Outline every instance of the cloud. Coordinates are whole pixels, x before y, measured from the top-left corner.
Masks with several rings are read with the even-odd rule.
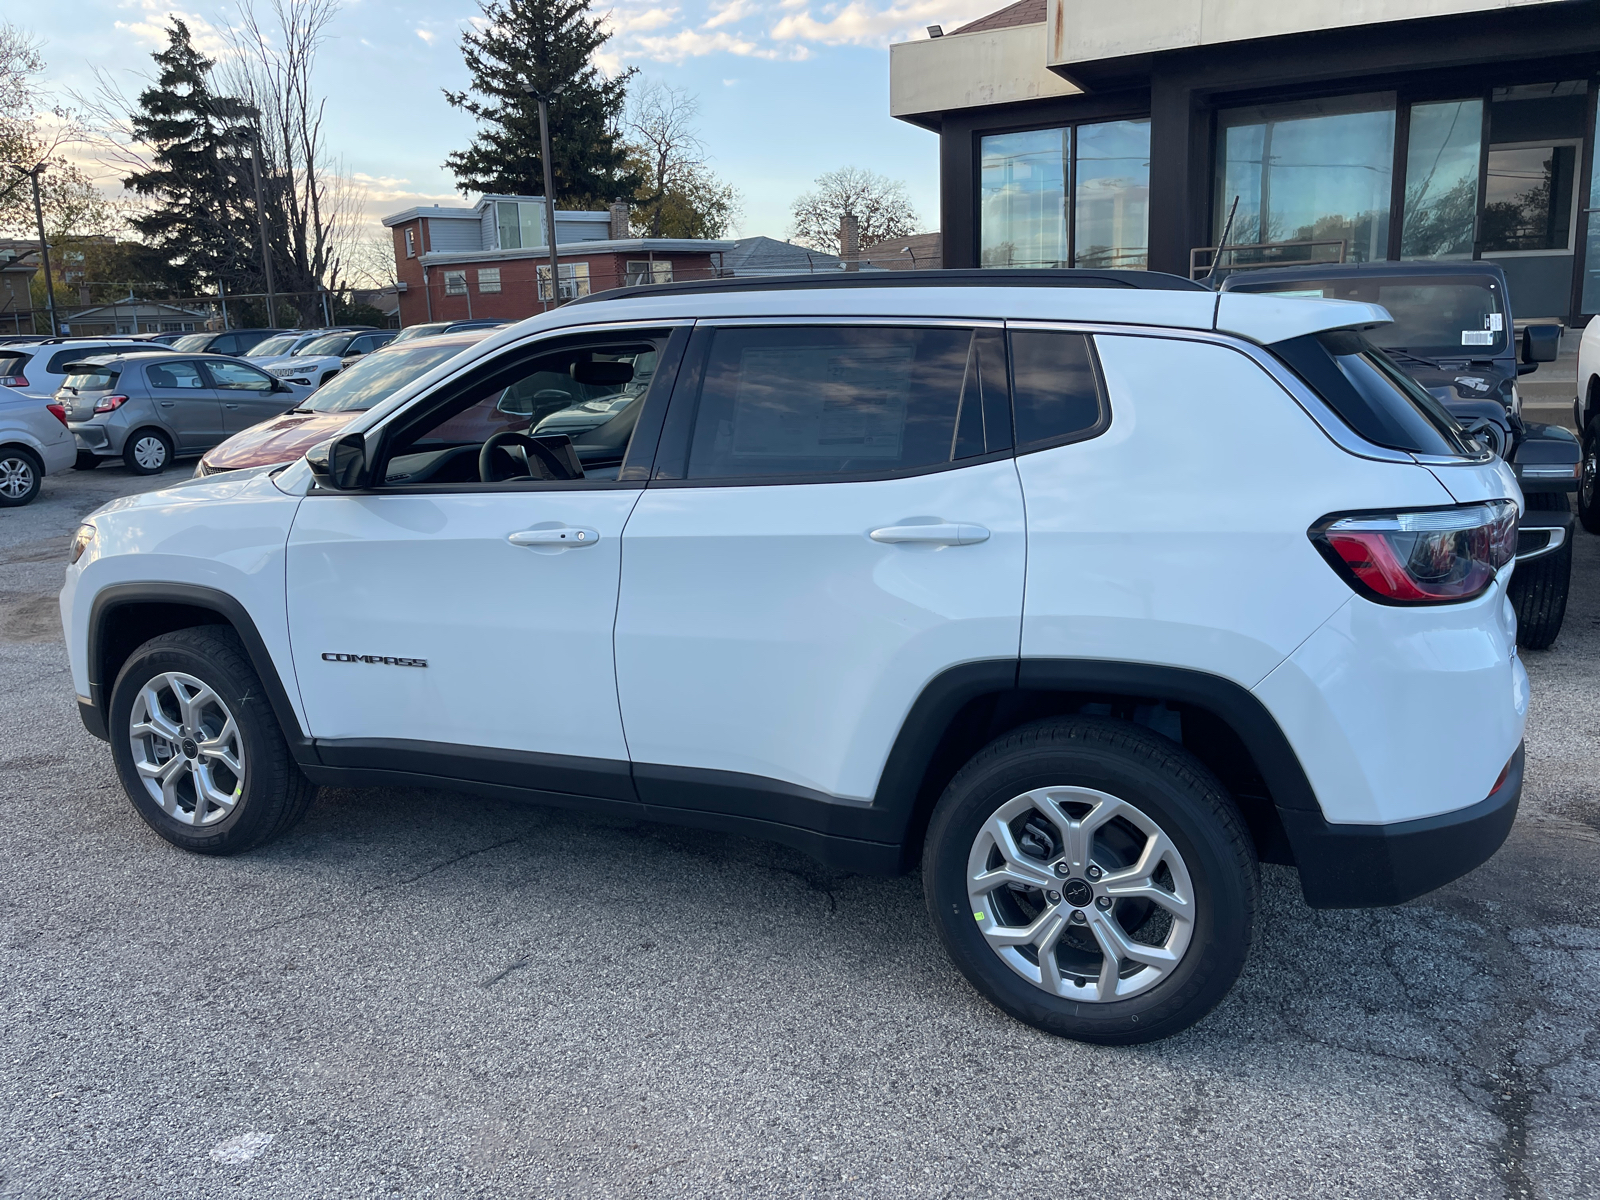
[[[130,34],[141,43],[152,48],[166,47],[171,18],[178,18],[184,21],[190,32],[192,44],[205,56],[215,59],[231,56],[232,50],[224,32],[201,15],[180,10],[162,0],[138,0],[136,7],[141,15],[139,20],[114,22],[114,28]]]
[[[727,53],[741,56],[769,59],[785,57],[777,48],[764,47],[749,39],[735,34],[721,31],[709,34],[687,28],[671,35],[638,38],[636,44],[645,56],[660,61],[680,62],[689,57],[699,57],[716,53]]]
[[[606,25],[616,34],[643,33],[670,24],[681,10],[675,6],[670,8],[662,7],[653,7],[641,10],[612,10],[605,20]]]
[[[431,47],[437,39],[437,34],[430,30],[418,27],[415,31],[416,35],[428,45]]]
[[[876,8],[860,0],[853,0],[841,8],[830,5],[823,9],[823,21],[814,17],[809,6],[783,17],[769,31],[773,40],[816,42],[831,45],[849,44],[878,47],[909,37],[932,20],[954,27],[962,21],[952,20],[948,0],[899,0],[885,8]],[[783,7],[798,7],[806,0],[783,0]]]
[[[703,23],[703,28],[714,28],[739,21],[759,11],[759,4],[752,0],[713,0],[711,17]]]

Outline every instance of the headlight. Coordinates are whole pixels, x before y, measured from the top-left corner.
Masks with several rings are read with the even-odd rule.
[[[94,539],[96,531],[94,526],[87,524],[81,524],[75,532],[71,546],[69,564],[77,563]]]

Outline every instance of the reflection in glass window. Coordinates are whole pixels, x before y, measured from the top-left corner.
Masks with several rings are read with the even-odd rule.
[[[588,262],[560,264],[560,298],[564,301],[590,295],[590,271]],[[550,270],[549,265],[540,265],[536,267],[538,281],[539,297],[543,302],[551,299]]]
[[[1074,221],[1074,266],[1112,269],[1147,266],[1150,139],[1148,121],[1123,121],[1077,127]]]
[[[1487,180],[1483,225],[1483,251],[1564,251],[1570,249],[1570,230],[1578,147],[1574,144],[1532,146],[1491,147],[1488,155]]]
[[[988,136],[982,142],[980,217],[982,266],[1140,268],[1147,266],[1149,166],[1149,120],[1133,120]],[[1076,181],[1069,199],[1068,178]]]
[[[1396,104],[1392,92],[1229,110],[1220,114],[1219,148],[1222,155],[1214,232],[1219,238],[1235,196],[1240,202],[1229,240],[1232,245],[1267,245],[1286,242],[1343,241],[1348,261],[1384,260],[1387,250]],[[1297,256],[1273,255],[1272,261],[1325,258],[1334,247],[1314,247]],[[1253,261],[1241,254],[1239,262]]]
[[[980,220],[982,245],[980,262],[983,267],[1063,267],[1069,265],[1066,211],[1066,179],[1070,150],[1071,129],[1044,129],[982,138]]]
[[[496,203],[496,211],[499,240],[498,244],[500,249],[513,249],[522,247],[522,243],[518,213],[519,206],[514,202],[501,201]]]
[[[1401,255],[1402,259],[1471,257],[1476,231],[1477,195],[1482,136],[1483,101],[1476,99],[1412,105],[1410,113]]]
[[[1592,211],[1600,202],[1600,153],[1593,156],[1587,206],[1589,210],[1585,216],[1587,230],[1584,275],[1580,308],[1584,314],[1600,313],[1600,212]],[[1596,132],[1600,134],[1600,111],[1596,111]]]

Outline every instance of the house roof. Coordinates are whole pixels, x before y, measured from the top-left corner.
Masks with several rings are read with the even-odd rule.
[[[381,224],[386,227],[392,227],[401,223],[421,217],[432,219],[455,219],[479,221],[479,212],[474,208],[443,207],[438,205],[413,207],[381,218]]]
[[[942,269],[942,235],[936,231],[883,241],[861,249],[860,256],[863,263],[891,270]]]
[[[559,257],[568,258],[607,253],[627,254],[666,253],[710,253],[731,251],[735,242],[702,239],[644,238],[562,241],[558,246]],[[538,247],[468,251],[430,251],[417,257],[425,266],[439,266],[463,263],[481,263],[490,264],[511,260],[548,261],[548,249]]]
[[[1016,2],[977,19],[952,32],[960,34],[973,33],[1016,26],[1041,23],[1047,19],[1047,0],[1016,0]]]
[[[130,298],[117,303],[100,305],[75,311],[70,318],[74,323],[93,318],[100,314],[111,314],[118,313],[129,316],[169,315],[204,319],[208,313],[161,302]]]
[[[739,276],[840,270],[842,260],[836,255],[764,236],[754,236],[736,240],[722,258],[725,273]]]

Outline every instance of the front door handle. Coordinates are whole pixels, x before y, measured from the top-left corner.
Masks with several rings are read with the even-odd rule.
[[[163,401],[165,400],[159,402],[162,407],[174,407],[176,402],[174,401]]]
[[[576,548],[595,544],[600,538],[596,530],[580,528],[561,527],[557,528],[527,530],[513,533],[508,536],[508,540],[511,544],[519,546],[568,545]]]
[[[970,545],[986,541],[991,533],[980,525],[943,523],[938,524],[916,524],[896,525],[873,530],[869,534],[870,539],[883,543],[904,543],[946,545]]]
[[[224,407],[230,410],[234,410],[239,409],[240,405],[236,403],[225,403]]]

